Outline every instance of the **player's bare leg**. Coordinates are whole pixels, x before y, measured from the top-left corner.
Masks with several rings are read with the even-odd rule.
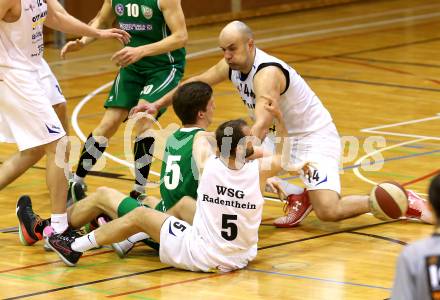
[[[93,220],[101,214],[105,214],[114,219],[118,218],[117,212],[120,204],[125,197],[127,196],[114,189],[105,187],[99,187],[95,192],[68,208],[69,223],[73,228],[78,228],[88,223]]]
[[[100,123],[93,131],[93,136],[98,137],[102,136],[110,139],[116,132],[120,126],[127,117],[128,115],[128,110],[121,108],[115,108],[111,107],[106,109],[103,117]]]
[[[339,194],[331,190],[314,190],[312,191],[307,191],[314,210],[318,218],[323,221],[338,221],[360,215],[370,211],[369,202],[368,203],[369,195],[351,195],[340,198]]]
[[[142,206],[136,208],[122,217],[105,224],[84,236],[75,238],[74,236],[67,239],[58,234],[52,235],[49,239],[49,244],[51,248],[59,254],[63,261],[70,265],[74,265],[78,260],[83,252],[101,245],[114,244],[127,238],[138,232],[147,232],[155,241],[160,242],[160,232],[162,225],[169,215]],[[72,251],[65,251],[67,247]],[[58,251],[58,248],[65,250],[63,251]]]
[[[51,203],[51,216],[50,220],[51,232],[58,234],[64,233],[68,227],[66,208],[67,180],[65,176],[65,167],[67,166],[65,160],[65,152],[56,153],[58,143],[67,143],[67,138],[65,137],[36,148],[39,152],[41,147],[46,155],[46,182],[49,192]],[[48,225],[47,222],[42,222],[41,218],[32,211],[32,205],[30,197],[26,196],[22,196],[18,199],[16,212],[19,220],[19,236],[23,245],[31,245],[41,239],[43,229]]]
[[[101,226],[106,223],[106,220],[98,217],[102,214],[108,215],[111,219],[118,219],[118,210],[123,200],[127,198],[127,196],[120,192],[114,189],[106,187],[100,187],[92,194],[71,206],[68,209],[69,224],[74,228],[78,228],[98,218],[98,222]],[[148,239],[151,237],[143,232],[138,232],[121,242],[112,244],[112,246],[118,255],[122,258],[131,250],[136,242]],[[149,200],[155,199],[155,203],[159,202],[159,200],[152,197],[148,197]]]
[[[67,142],[67,139],[64,138],[45,145],[44,148],[46,156],[46,182],[48,187],[51,200],[51,210],[53,214],[62,214],[66,213],[66,204],[67,184],[67,180],[64,174],[64,166],[58,166],[56,162],[65,162],[65,153],[56,153],[57,146],[58,142]],[[58,155],[60,157],[55,157]]]
[[[108,144],[108,140],[115,134],[119,127],[128,115],[128,110],[121,108],[113,108],[111,107],[106,109],[103,117],[100,123],[90,134],[82,150],[76,171],[73,178],[73,181],[84,185],[84,178],[95,164],[105,150]],[[86,161],[88,165],[84,165]]]
[[[188,196],[185,196],[175,204],[172,208],[167,211],[167,214],[174,216],[177,218],[182,220],[190,224],[192,224],[196,209],[196,200]]]
[[[18,152],[13,155],[6,160],[0,167],[0,191],[12,182],[19,177],[32,166],[38,162],[44,155],[44,146],[38,146],[40,147],[33,148]]]
[[[121,241],[129,237],[138,232],[145,232],[156,241],[160,243],[160,230],[163,223],[169,216],[169,215],[144,207],[138,207],[126,215],[104,225],[95,231],[95,237],[98,245],[105,245]]]
[[[37,163],[43,157],[45,153],[44,146],[37,147],[18,152],[13,155],[4,162],[0,167],[0,191],[7,186],[19,177],[26,171],[31,167]],[[53,107],[59,118],[67,135],[68,135],[68,120],[66,108],[66,103],[61,103],[53,106]],[[68,158],[69,152],[69,146],[66,149],[66,161]]]

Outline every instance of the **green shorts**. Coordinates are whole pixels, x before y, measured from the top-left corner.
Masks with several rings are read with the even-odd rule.
[[[143,206],[148,207],[148,206],[131,197],[125,197],[121,202],[118,207],[117,213],[119,218],[120,217],[121,217],[138,207],[139,207]],[[161,212],[165,212],[174,206],[178,201],[165,201],[162,199],[156,206],[154,209]]]
[[[103,106],[106,108],[112,107],[119,108],[125,108],[129,110],[138,104],[139,99],[145,100],[151,103],[155,102],[177,86],[183,75],[183,70],[174,66],[158,69],[140,70],[134,66],[130,66],[125,68],[121,68],[114,82],[108,98]],[[161,114],[165,111],[165,108],[158,113]]]
[[[180,199],[176,201],[168,200],[168,201],[162,198],[160,202],[156,205],[155,210],[162,212],[166,212],[174,206]]]
[[[148,207],[147,205],[143,205],[142,203],[135,199],[130,197],[125,197],[121,202],[118,207],[117,213],[119,218],[120,217],[121,217],[138,207],[139,207],[143,206]]]
[[[135,199],[130,197],[125,197],[121,202],[118,207],[117,213],[119,218],[120,217],[128,213],[138,207],[145,206],[145,207],[149,207]],[[175,200],[169,200],[161,199],[161,200],[156,206],[154,209],[161,212],[166,212],[174,206],[181,199]]]

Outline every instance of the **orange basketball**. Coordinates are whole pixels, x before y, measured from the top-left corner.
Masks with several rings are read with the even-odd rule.
[[[382,220],[387,220],[398,219],[404,215],[408,208],[408,199],[407,194],[404,188],[399,184],[395,182],[390,181],[386,181],[378,184],[372,190],[370,194],[369,201],[371,211],[374,216]]]

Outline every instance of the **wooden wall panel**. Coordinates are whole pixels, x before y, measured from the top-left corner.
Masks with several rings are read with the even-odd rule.
[[[252,10],[263,10],[269,7],[272,14],[275,11],[279,8],[281,12],[290,11],[320,7],[346,3],[352,2],[356,2],[356,0],[246,0],[241,0],[242,2],[241,6],[243,11]],[[357,0],[358,2],[363,0]]]
[[[283,4],[287,4],[297,2],[302,2],[304,1],[292,0],[241,0],[241,5],[243,10],[256,8],[260,8],[268,6]]]
[[[191,19],[202,18],[205,22],[210,23],[217,21],[222,21],[225,17],[230,19],[238,17],[249,17],[303,9],[347,3],[359,1],[369,1],[367,0],[241,0],[241,12],[237,13],[232,13],[231,0],[213,0],[209,1],[191,0],[182,0],[182,6],[186,17],[191,25]],[[67,11],[74,16],[85,22],[89,22],[96,14],[102,5],[103,0],[65,0],[65,6]],[[218,15],[223,17],[217,20]]]
[[[191,0],[182,0],[182,6],[186,19],[191,18],[203,16],[207,15],[211,15],[223,13],[229,13],[231,10],[231,0],[213,0],[209,1]]]
[[[231,2],[240,0],[212,0],[208,1],[192,0],[182,0],[182,5],[186,18],[186,22],[188,26],[194,26],[219,22],[227,22],[234,19],[243,19],[293,11],[334,5],[362,1],[370,1],[368,0],[241,0],[241,10],[237,12],[232,12],[232,7]],[[87,23],[96,15],[102,5],[103,0],[65,0],[65,7],[68,12],[77,18]],[[46,28],[45,33],[45,39],[46,43],[53,41],[52,31]],[[73,38],[69,35],[68,38]]]
[[[102,6],[103,0],[65,0],[65,7],[68,12],[72,15],[81,20],[87,23],[94,17]]]

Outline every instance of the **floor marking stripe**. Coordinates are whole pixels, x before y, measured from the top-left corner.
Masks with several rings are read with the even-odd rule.
[[[252,272],[265,273],[271,275],[276,275],[289,277],[293,277],[301,279],[305,279],[319,281],[344,285],[350,285],[354,286],[372,288],[386,290],[391,290],[391,288],[384,287],[380,286],[364,284],[349,282],[344,281],[340,281],[332,279],[321,278],[309,276],[293,274],[283,273],[278,272],[255,269],[248,268],[247,270]]]

